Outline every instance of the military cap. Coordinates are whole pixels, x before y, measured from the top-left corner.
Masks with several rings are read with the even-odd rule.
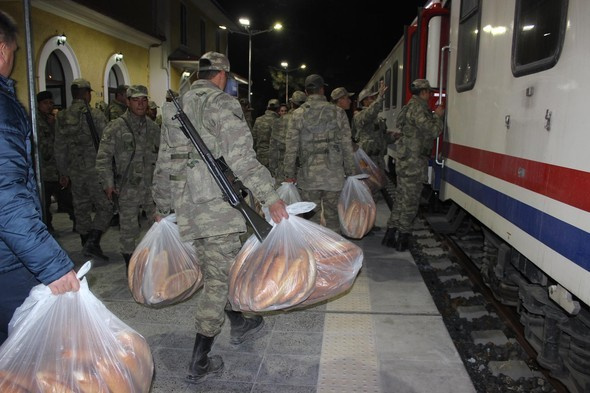
[[[91,91],[93,91],[90,84],[87,80],[80,78],[73,80],[72,85],[73,86],[78,88],[79,89],[88,89]]]
[[[363,89],[359,94],[358,98],[358,102],[361,103],[365,98],[377,95],[379,93],[377,92],[372,92],[368,89]]]
[[[230,72],[230,65],[229,61],[226,56],[220,53],[211,51],[204,54],[199,60],[199,65],[198,70],[203,71],[216,70]]]
[[[116,91],[115,89],[116,94],[126,94],[126,92],[129,87],[128,85],[119,85],[118,87],[117,85]]]
[[[424,89],[428,90],[432,90],[432,88],[430,85],[429,81],[426,79],[417,79],[412,82],[412,83],[410,87],[411,90],[424,90]]]
[[[334,102],[335,101],[347,95],[349,96],[349,97],[354,95],[356,93],[350,93],[343,87],[338,87],[331,92],[331,98]]]
[[[270,109],[274,110],[279,108],[280,107],[280,103],[278,99],[271,99],[268,101],[267,108]]]
[[[146,87],[142,85],[131,85],[127,90],[127,97],[130,98],[144,97],[148,97],[148,92],[147,87]]]
[[[312,74],[305,78],[305,88],[311,88],[318,89],[322,87],[327,86],[324,82],[324,80],[320,75],[316,74]]]
[[[151,109],[156,109],[160,107],[153,101],[149,101],[148,106]]]
[[[53,96],[51,92],[49,91],[41,91],[36,95],[36,99],[38,103],[47,99],[53,99]]]
[[[307,95],[302,91],[296,90],[298,91],[294,91],[290,99],[290,101],[298,105],[302,105],[306,100],[307,99]]]

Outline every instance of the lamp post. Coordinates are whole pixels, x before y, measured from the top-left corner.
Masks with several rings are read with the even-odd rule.
[[[285,94],[286,92],[285,102],[288,102],[289,96],[288,94],[289,72],[294,71],[298,69],[305,69],[307,65],[303,64],[302,64],[298,67],[289,69],[288,66],[288,62],[285,61],[281,62],[281,66],[285,69],[285,81],[286,79],[285,86]]]
[[[275,30],[281,30],[282,26],[279,22],[275,23],[273,27],[265,30],[255,30],[250,28],[250,22],[248,18],[239,18],[239,22],[245,31],[237,31],[229,29],[225,26],[218,26],[222,29],[228,30],[229,32],[243,35],[247,35],[249,40],[248,59],[248,103],[251,99],[251,87],[252,79],[251,81],[252,69],[252,37],[260,34],[269,32]]]

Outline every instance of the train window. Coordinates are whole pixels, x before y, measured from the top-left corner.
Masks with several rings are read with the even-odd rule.
[[[397,107],[398,85],[398,79],[399,65],[397,60],[393,65],[392,68],[392,83],[390,91],[391,95],[391,105],[392,109]]]
[[[457,65],[456,72],[456,80],[455,85],[458,92],[466,91],[472,89],[475,84],[477,74],[479,41],[480,21],[480,0],[468,0],[461,3],[460,21],[458,33]]]
[[[517,77],[537,72],[551,68],[556,64],[559,58],[564,39],[567,21],[568,0],[517,0],[516,5],[512,52],[512,74]]]
[[[384,106],[384,110],[389,110],[391,106],[391,93],[390,95],[391,89],[391,69],[387,69],[384,80],[387,87],[387,94],[385,94]]]

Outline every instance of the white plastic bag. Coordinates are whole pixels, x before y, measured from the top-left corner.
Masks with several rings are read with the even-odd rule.
[[[362,148],[358,148],[354,155],[354,159],[357,170],[365,174],[367,174],[370,176],[364,181],[372,192],[376,192],[386,186],[387,182],[387,178],[385,173],[366,153]]]
[[[299,192],[295,184],[290,182],[283,182],[277,190],[279,197],[288,205],[299,202],[302,202]]]
[[[287,207],[290,217],[275,225],[262,244],[255,236],[250,237],[241,250],[230,270],[229,299],[234,310],[261,312],[290,308],[312,304],[335,296],[350,288],[362,265],[363,256],[362,249],[329,229],[297,216],[313,209],[316,204],[309,202],[300,202]]]
[[[155,222],[145,235],[136,248],[131,258],[128,273],[128,284],[135,300],[139,303],[151,306],[162,306],[172,304],[186,299],[196,292],[202,284],[202,274],[196,258],[196,252],[191,244],[181,241],[177,225],[175,224],[176,216],[172,214],[163,218],[160,222]]]
[[[349,176],[346,181],[341,192],[338,204],[338,213],[341,232],[346,236],[356,239],[360,239],[368,233],[374,225],[376,217],[376,206],[370,191],[366,185],[361,181],[369,176],[365,174],[363,175]]]
[[[154,367],[151,351],[145,339],[113,314],[89,290],[87,281],[84,277],[80,283],[80,290],[59,295],[53,295],[48,287],[42,284],[33,288],[22,306],[17,309],[9,325],[9,337],[0,348],[0,393],[52,392],[147,393],[150,389]],[[90,268],[89,261],[79,270],[78,277],[82,277]]]

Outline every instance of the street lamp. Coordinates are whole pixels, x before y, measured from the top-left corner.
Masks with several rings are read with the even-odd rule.
[[[280,63],[282,64],[281,65],[285,70],[286,77],[285,78],[286,80],[285,85],[286,83],[285,91],[286,93],[285,102],[288,102],[289,97],[288,93],[288,89],[289,77],[288,79],[289,72],[294,71],[298,69],[305,69],[307,65],[303,64],[302,64],[298,67],[289,69],[288,66],[288,62],[284,61]]]
[[[275,23],[273,27],[265,30],[255,30],[250,28],[250,22],[248,18],[239,18],[239,22],[245,31],[246,32],[232,30],[227,28],[226,26],[218,26],[221,28],[237,34],[247,35],[249,38],[248,71],[248,100],[250,103],[251,97],[251,87],[252,79],[251,81],[252,58],[252,37],[260,34],[269,32],[275,30],[281,30],[283,26],[279,22]]]

